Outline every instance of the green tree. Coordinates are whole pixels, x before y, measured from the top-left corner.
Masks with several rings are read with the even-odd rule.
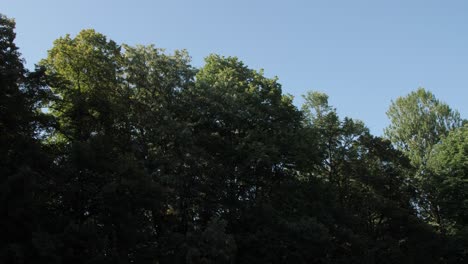
[[[287,169],[294,165],[291,154],[293,135],[300,125],[300,114],[293,105],[290,97],[282,95],[281,87],[275,78],[271,79],[265,77],[262,72],[251,70],[236,58],[211,55],[206,60],[206,64],[196,75],[196,87],[187,94],[194,99],[191,119],[196,133],[197,145],[204,148],[215,162],[216,170],[205,179],[209,181],[218,181],[226,192],[217,194],[223,203],[222,210],[228,212],[234,218],[239,212],[238,203],[254,203],[268,197],[269,189],[273,182],[281,180],[285,175]]]
[[[451,130],[462,125],[462,120],[459,114],[456,110],[452,110],[448,105],[440,101],[430,92],[420,87],[417,91],[412,92],[404,97],[400,97],[392,103],[387,112],[387,115],[390,119],[391,124],[385,129],[384,133],[398,149],[404,152],[410,159],[413,165],[417,168],[423,170],[433,146],[439,142],[442,137],[447,135]]]
[[[371,136],[363,123],[349,118],[339,119],[335,109],[328,104],[328,95],[318,92],[309,92],[305,97],[303,108],[305,115],[304,124],[318,141],[308,147],[318,147],[319,162],[300,173],[312,176],[308,178],[321,180],[326,192],[332,193],[328,199],[333,199],[325,210],[328,220],[322,223],[333,238],[331,242],[337,248],[331,247],[328,260],[334,263],[342,261],[346,263],[392,263],[409,261],[413,258],[423,261],[431,262],[435,259],[442,258],[446,251],[440,247],[444,241],[421,220],[417,218],[411,204],[411,190],[407,183],[407,176],[411,169],[410,163],[403,153],[393,148],[390,142],[381,138]],[[411,241],[402,246],[401,241]],[[433,252],[429,256],[426,251]],[[335,221],[333,226],[329,221]],[[322,200],[318,203],[326,203]]]
[[[158,253],[158,257],[162,263],[179,263],[184,261],[189,251],[187,245],[195,247],[194,237],[200,239],[200,232],[205,226],[195,226],[194,220],[196,207],[194,205],[197,199],[200,182],[194,177],[199,156],[193,152],[192,143],[192,135],[186,117],[191,105],[186,105],[183,99],[187,89],[193,88],[194,84],[195,69],[190,65],[190,57],[186,51],[176,51],[172,54],[167,54],[161,49],[151,46],[137,46],[133,47],[125,45],[124,62],[125,83],[129,88],[128,110],[132,143],[136,157],[155,182],[164,188],[166,194],[162,210],[154,220],[158,235],[158,242],[161,246]]]
[[[157,239],[159,226],[157,222],[163,209],[161,203],[163,191],[138,159],[138,152],[133,144],[131,114],[128,110],[131,105],[131,89],[123,80],[124,59],[117,44],[103,35],[92,30],[83,30],[74,38],[68,36],[56,40],[46,59],[40,63],[47,69],[51,88],[58,97],[51,105],[51,112],[57,119],[58,125],[48,143],[55,147],[56,155],[56,163],[60,172],[54,180],[56,184],[51,192],[54,194],[52,206],[57,212],[61,231],[55,230],[62,239],[60,253],[64,261],[71,263],[106,262],[123,263],[136,262],[143,263],[152,262],[157,255],[157,247],[153,246]]]
[[[428,161],[428,165],[430,172],[430,176],[426,179],[425,184],[432,187],[432,192],[440,207],[440,214],[441,220],[451,233],[456,233],[463,230],[467,235],[468,229],[468,126],[466,125],[452,131],[438,144],[433,148]]]
[[[74,39],[68,35],[55,41],[52,49],[48,51],[48,57],[40,62],[46,68],[52,90],[61,99],[54,101],[50,108],[51,112],[56,116],[60,126],[57,130],[58,137],[64,137],[68,140],[86,140],[92,135],[114,133],[113,128],[121,112],[114,108],[119,106],[118,98],[126,91],[122,88],[121,79],[122,57],[119,46],[112,40],[108,41],[104,35],[97,33],[93,30],[83,30]]]
[[[358,139],[363,136],[368,135],[369,131],[361,121],[355,121],[350,118],[345,118],[341,120],[333,107],[328,104],[328,95],[318,92],[309,92],[304,96],[305,102],[302,109],[305,114],[305,122],[306,126],[314,130],[318,137],[317,142],[321,159],[319,166],[312,173],[319,177],[326,179],[331,183],[339,187],[341,194],[341,201],[343,202],[349,187],[350,181],[348,170],[353,160],[357,158],[357,150],[354,146]]]
[[[281,86],[275,78],[266,78],[261,71],[256,71],[249,68],[236,58],[211,55],[206,58],[206,64],[197,72],[195,87],[185,93],[187,116],[191,132],[192,156],[198,161],[192,164],[197,182],[201,182],[199,193],[199,212],[201,221],[205,222],[213,217],[218,216],[225,220],[227,233],[237,234],[236,241],[239,255],[245,256],[245,252],[257,244],[251,244],[254,240],[242,239],[249,230],[259,228],[266,219],[262,217],[252,222],[250,213],[254,213],[257,209],[270,204],[276,185],[291,178],[295,167],[295,150],[298,142],[295,137],[301,125],[301,113],[293,106],[291,97],[282,94]],[[264,237],[259,239],[263,244],[267,243]]]
[[[390,119],[391,123],[385,130],[385,134],[397,148],[403,152],[410,160],[416,171],[413,176],[410,175],[409,180],[416,190],[415,202],[422,216],[439,227],[443,231],[442,219],[440,216],[440,205],[434,191],[438,187],[430,185],[428,180],[429,174],[427,163],[433,148],[445,136],[452,130],[462,125],[462,120],[458,112],[452,109],[446,104],[437,100],[432,93],[421,88],[416,91],[411,93],[405,97],[401,97],[391,104],[387,114]]]

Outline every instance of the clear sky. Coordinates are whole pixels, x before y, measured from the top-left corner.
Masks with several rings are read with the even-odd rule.
[[[136,44],[154,44],[169,51],[176,49],[187,49],[193,58],[193,66],[203,66],[203,58],[212,53],[238,57],[250,67],[256,69],[264,68],[268,77],[278,76],[284,92],[295,96],[295,103],[299,106],[302,102],[301,95],[308,90],[318,90],[330,95],[330,103],[335,106],[342,117],[347,116],[363,120],[375,135],[381,135],[384,127],[389,124],[385,113],[392,99],[403,96],[419,87],[423,87],[435,93],[437,97],[459,111],[464,118],[468,118],[468,0],[341,0],[305,1],[247,0],[133,0],[129,1],[111,0],[0,0],[0,12],[15,19],[17,23],[17,43],[30,68],[46,55],[55,39],[68,33],[74,35],[82,29],[93,28],[119,43]]]

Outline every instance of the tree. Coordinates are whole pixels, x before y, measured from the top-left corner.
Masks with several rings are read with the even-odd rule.
[[[464,232],[468,234],[468,143],[468,126],[466,125],[449,132],[447,136],[443,138],[439,144],[435,145],[428,160],[428,167],[430,171],[429,177],[425,180],[425,184],[431,187],[433,195],[438,202],[440,209],[440,220],[447,229],[448,233],[456,233],[465,229]]]
[[[439,248],[443,240],[431,230],[429,226],[415,216],[415,212],[411,205],[411,190],[407,183],[407,176],[411,168],[408,159],[387,140],[370,135],[363,123],[349,118],[339,119],[335,109],[328,104],[328,95],[318,92],[309,92],[305,97],[306,101],[302,108],[305,115],[304,124],[317,140],[310,146],[318,147],[318,153],[321,158],[315,167],[309,168],[300,172],[309,174],[311,179],[321,180],[325,190],[330,193],[327,210],[328,220],[322,223],[330,234],[332,243],[336,248],[329,254],[333,263],[340,262],[392,263],[408,261],[412,258],[430,262],[434,259],[442,258],[445,253],[444,249]],[[401,241],[411,241],[402,247]],[[333,226],[328,221],[335,221]],[[431,256],[424,252],[431,251]],[[311,195],[305,193],[305,198]],[[322,200],[318,203],[326,203]]]
[[[405,97],[401,97],[392,103],[387,113],[390,119],[391,123],[385,130],[385,134],[397,148],[403,152],[410,160],[416,172],[409,180],[416,190],[415,203],[420,212],[421,216],[439,227],[443,233],[444,228],[441,221],[440,212],[441,208],[438,200],[434,193],[435,186],[428,184],[429,171],[428,173],[427,163],[433,148],[445,136],[452,130],[461,126],[463,122],[458,112],[452,109],[446,104],[437,100],[432,93],[421,88],[416,91],[411,93]]]
[[[39,63],[46,68],[52,90],[61,99],[54,101],[50,108],[51,112],[57,117],[59,127],[56,132],[58,137],[64,137],[68,140],[87,140],[93,135],[113,134],[117,119],[123,117],[118,115],[122,111],[116,111],[119,104],[118,99],[126,92],[121,84],[122,57],[119,46],[112,40],[107,40],[105,36],[92,30],[83,30],[74,39],[68,35],[55,41],[54,46],[48,53],[48,57]]]
[[[405,153],[410,159],[413,165],[418,169],[423,170],[433,146],[439,142],[442,137],[447,135],[452,129],[462,126],[462,120],[459,114],[456,110],[452,110],[448,105],[440,101],[430,92],[420,87],[417,91],[412,92],[405,97],[401,97],[391,104],[387,113],[391,123],[384,131],[385,135],[397,148]]]
[[[281,86],[275,78],[266,78],[261,71],[250,69],[235,57],[223,57],[216,55],[211,55],[206,58],[206,64],[197,72],[195,87],[186,91],[185,97],[188,124],[191,131],[192,157],[197,161],[191,164],[196,182],[202,183],[198,194],[200,221],[205,222],[211,218],[217,216],[226,221],[226,229],[228,233],[238,234],[236,241],[239,254],[244,255],[253,245],[251,240],[245,242],[242,238],[247,230],[261,226],[263,219],[252,223],[249,213],[270,203],[274,192],[274,186],[291,178],[295,167],[295,148],[298,142],[294,139],[300,127],[301,115],[293,105],[291,97],[282,94]]]
[[[206,64],[198,73],[196,77],[196,87],[187,94],[193,99],[193,114],[190,118],[193,123],[198,146],[203,147],[213,159],[214,165],[220,169],[212,175],[208,176],[207,180],[212,181],[220,180],[226,193],[219,193],[223,209],[233,217],[240,212],[237,207],[239,203],[252,204],[267,198],[271,184],[276,181],[280,181],[285,175],[287,169],[294,165],[290,154],[294,132],[299,128],[300,115],[293,105],[290,97],[282,95],[281,87],[275,78],[271,79],[265,77],[262,72],[251,70],[236,58],[230,57],[226,58],[215,55],[206,58]]]
[[[51,112],[57,119],[58,125],[49,142],[55,149],[55,162],[60,173],[54,180],[53,198],[50,206],[56,211],[60,229],[55,230],[57,236],[62,238],[60,253],[64,261],[82,263],[86,261],[125,263],[133,261],[141,263],[152,262],[158,253],[158,249],[152,245],[157,242],[160,215],[163,210],[161,203],[163,192],[158,184],[140,161],[132,136],[132,116],[130,111],[132,90],[123,81],[123,57],[117,44],[103,35],[92,30],[83,30],[74,38],[68,36],[56,40],[46,59],[40,63],[46,68],[49,79],[49,83],[57,98],[51,105]]]
[[[44,238],[43,227],[45,214],[43,210],[47,193],[46,188],[46,175],[51,172],[48,156],[40,144],[39,140],[45,134],[50,121],[40,110],[50,95],[44,83],[42,71],[28,72],[24,67],[18,48],[15,44],[15,21],[0,14],[0,158],[0,205],[2,217],[0,219],[0,233],[2,233],[2,239],[0,243],[0,263],[21,263],[30,262],[45,263],[54,259],[47,259],[49,252],[36,242]]]
[[[309,92],[304,96],[305,102],[302,109],[305,114],[305,122],[306,126],[314,130],[318,137],[317,143],[321,157],[320,165],[317,167],[316,176],[324,178],[333,184],[339,187],[341,194],[341,199],[343,203],[350,181],[348,168],[357,155],[356,149],[353,147],[359,138],[369,134],[369,131],[361,121],[355,121],[350,118],[345,118],[341,120],[333,107],[328,104],[328,95],[318,92]]]
[[[153,181],[162,187],[164,191],[164,203],[161,211],[154,220],[158,235],[158,259],[163,263],[178,263],[185,260],[189,253],[187,247],[197,247],[198,241],[194,241],[202,236],[199,231],[207,226],[194,225],[194,218],[200,182],[194,178],[196,165],[200,158],[198,154],[193,154],[192,141],[193,136],[186,118],[187,114],[190,110],[190,105],[185,104],[184,94],[194,86],[195,69],[190,65],[190,57],[186,51],[176,51],[172,54],[168,54],[152,45],[148,46],[138,46],[132,47],[124,44],[124,63],[125,83],[129,88],[129,100],[127,106],[133,150],[137,159],[151,176]]]

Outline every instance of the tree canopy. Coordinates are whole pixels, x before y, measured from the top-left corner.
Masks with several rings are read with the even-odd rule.
[[[292,95],[284,94],[278,79],[265,76],[263,71],[250,68],[237,58],[211,54],[200,68],[193,67],[187,50],[177,50],[171,54],[154,46],[118,44],[101,33],[91,29],[59,38],[33,72],[28,71],[15,44],[15,21],[0,15],[0,203],[4,217],[0,218],[0,263],[305,263],[462,263],[467,261],[468,235],[467,217],[468,205],[468,129],[458,113],[422,88],[393,102],[388,112],[391,123],[384,138],[372,135],[362,121],[340,116],[323,92],[311,91],[304,96],[305,104],[299,109],[294,105]]]

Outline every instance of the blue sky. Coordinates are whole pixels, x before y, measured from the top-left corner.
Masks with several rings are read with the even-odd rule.
[[[0,0],[1,12],[17,21],[17,43],[30,68],[46,55],[55,39],[68,33],[74,35],[82,29],[93,28],[119,43],[136,44],[154,44],[169,51],[176,49],[187,49],[193,58],[193,66],[203,66],[203,58],[212,53],[238,57],[250,67],[256,69],[263,68],[268,77],[278,76],[284,92],[295,96],[295,103],[299,106],[302,102],[301,95],[308,90],[318,90],[330,95],[330,103],[335,106],[342,117],[347,116],[363,120],[375,135],[381,135],[383,128],[389,124],[385,113],[392,99],[403,96],[421,86],[435,93],[437,97],[459,111],[465,119],[468,114],[468,1],[403,0],[361,0],[323,1],[203,0],[176,0],[166,1],[134,0],[130,1],[110,0],[52,0],[48,1]]]

